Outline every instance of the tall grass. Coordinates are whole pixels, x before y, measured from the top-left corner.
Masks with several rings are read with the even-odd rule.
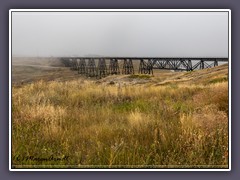
[[[205,167],[226,168],[228,164],[228,87],[227,82],[216,83],[203,86],[199,85],[155,86],[147,87],[143,85],[122,87],[113,85],[106,86],[92,82],[80,80],[82,81],[58,82],[47,82],[41,81],[19,87],[13,87],[12,100],[12,160],[15,168],[22,167],[72,167],[113,168],[117,167],[130,168],[152,167],[159,168],[166,168],[173,167],[180,168]],[[52,156],[59,158],[69,155],[69,158],[58,161],[51,160],[47,161],[36,161],[29,158],[23,158],[30,156],[42,158]]]

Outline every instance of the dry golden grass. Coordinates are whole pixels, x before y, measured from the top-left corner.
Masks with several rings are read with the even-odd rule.
[[[146,167],[164,168],[175,167],[180,168],[205,167],[228,168],[228,86],[227,82],[193,85],[189,84],[179,85],[149,86],[141,85],[136,86],[128,85],[122,86],[97,84],[92,81],[82,80],[74,80],[67,82],[48,82],[40,81],[18,87],[13,87],[12,98],[12,154],[14,167],[90,167],[94,168],[109,167],[137,168]],[[21,156],[48,157],[52,155],[58,157],[69,156],[69,159],[62,161],[45,161],[19,160],[15,157]]]

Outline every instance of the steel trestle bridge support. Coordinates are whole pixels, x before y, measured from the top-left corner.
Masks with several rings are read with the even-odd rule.
[[[97,75],[97,70],[95,62],[96,61],[92,58],[88,60],[88,62],[86,70],[86,75],[90,77],[98,76]]]
[[[99,59],[98,64],[98,75],[99,77],[103,77],[108,75],[108,72],[106,62],[104,58],[100,58],[102,59]]]
[[[143,60],[145,59],[140,59],[139,71],[137,72],[140,74],[152,74],[153,76],[153,68],[152,63],[150,59],[146,61]]]
[[[86,74],[86,64],[85,59],[81,58],[83,59],[80,59],[80,61],[78,65],[78,73],[81,74]]]
[[[109,74],[113,75],[114,74],[120,74],[120,71],[118,61],[117,59],[110,59],[109,70]]]
[[[216,57],[212,58],[173,58],[143,57],[62,57],[60,58],[64,65],[70,67],[71,70],[78,70],[78,73],[93,77],[94,76],[102,77],[107,75],[120,74],[121,71],[123,75],[124,74],[134,74],[134,70],[133,61],[140,61],[139,65],[138,74],[153,74],[153,69],[162,69],[180,71],[190,71],[214,67],[219,65],[219,62],[223,62],[227,63],[229,58],[220,58]],[[120,68],[118,61],[123,59],[123,64]],[[95,60],[98,62],[96,67]]]
[[[122,70],[122,74],[134,74],[134,70],[133,66],[132,59],[124,59],[123,67]]]

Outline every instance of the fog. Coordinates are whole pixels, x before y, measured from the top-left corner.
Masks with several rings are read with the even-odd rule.
[[[228,57],[228,12],[12,12],[12,56],[54,56],[58,57],[63,56],[91,56],[146,57]]]

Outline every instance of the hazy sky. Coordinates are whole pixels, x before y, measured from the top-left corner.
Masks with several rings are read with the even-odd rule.
[[[74,56],[97,55],[107,56],[156,57],[228,57],[228,12],[12,12],[12,52],[13,56]]]

